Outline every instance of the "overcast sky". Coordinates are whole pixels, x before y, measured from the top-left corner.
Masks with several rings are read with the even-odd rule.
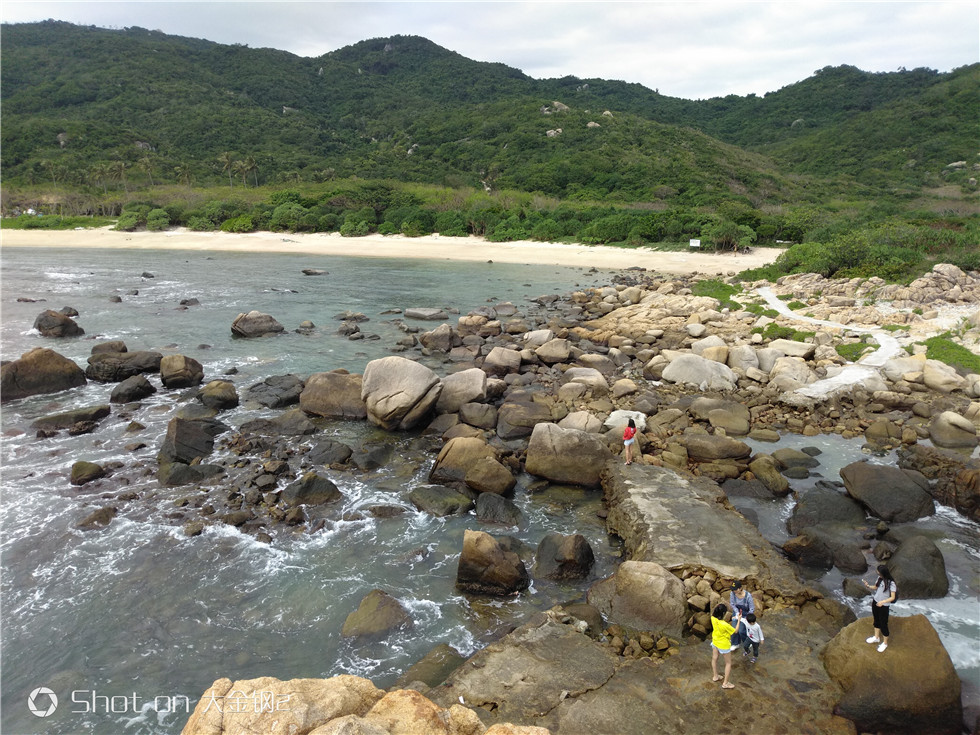
[[[502,62],[538,79],[565,76],[614,79],[640,83],[663,94],[690,99],[769,92],[808,77],[823,66],[849,64],[870,72],[926,67],[944,71],[980,61],[980,0],[942,0],[899,2],[784,0],[780,2],[712,1],[654,2],[253,2],[47,2],[43,0],[0,0],[0,15],[5,23],[52,19],[113,28],[139,26],[171,34],[285,50],[311,58],[362,40],[399,34],[420,35],[474,60]]]

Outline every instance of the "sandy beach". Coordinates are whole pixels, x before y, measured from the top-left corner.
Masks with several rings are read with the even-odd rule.
[[[178,229],[161,232],[118,232],[107,228],[63,231],[25,230],[0,230],[0,247],[114,248],[136,250],[228,251],[254,253],[301,253],[332,256],[437,259],[496,262],[535,265],[555,265],[621,269],[636,266],[659,272],[674,274],[697,273],[708,275],[723,275],[765,265],[773,261],[783,250],[773,248],[756,248],[747,254],[657,251],[646,248],[630,249],[602,246],[575,245],[522,241],[494,243],[475,237],[443,237],[438,235],[410,238],[401,235],[348,238],[335,233],[280,233],[262,232],[243,234],[200,232]]]

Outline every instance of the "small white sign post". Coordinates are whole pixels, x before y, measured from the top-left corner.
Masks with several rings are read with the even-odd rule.
[[[689,244],[691,249],[700,249],[701,243],[700,239],[690,239]]]

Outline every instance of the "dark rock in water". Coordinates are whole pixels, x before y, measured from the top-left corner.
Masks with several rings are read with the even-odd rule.
[[[247,313],[240,313],[233,322],[231,328],[233,335],[245,338],[253,338],[284,332],[284,326],[270,315],[253,310]]]
[[[586,579],[590,575],[595,560],[593,551],[585,537],[580,534],[566,535],[552,533],[545,536],[539,544],[534,569],[534,576],[559,581]]]
[[[351,448],[341,442],[330,439],[327,439],[317,443],[305,456],[305,459],[312,464],[329,465],[346,463],[350,458],[353,452]]]
[[[253,385],[248,388],[245,397],[245,401],[254,401],[269,408],[281,408],[298,403],[304,387],[304,380],[293,374],[286,375],[272,376],[259,383]]]
[[[373,470],[384,466],[389,462],[394,451],[393,447],[388,445],[374,444],[364,445],[357,448],[352,452],[351,460],[360,470]]]
[[[122,302],[122,298],[118,295],[114,295],[109,297],[108,301],[111,303],[120,303]]]
[[[204,373],[202,364],[195,359],[182,355],[177,354],[164,356],[160,363],[160,372],[163,385],[169,389],[185,388],[198,385],[203,381]]]
[[[117,514],[117,508],[110,506],[98,509],[76,524],[76,528],[83,530],[92,530],[108,526],[112,520]]]
[[[172,487],[190,484],[199,484],[211,478],[225,474],[224,468],[219,465],[201,463],[192,465],[181,462],[167,462],[160,465],[157,474],[157,479],[161,485]]]
[[[962,730],[961,681],[942,642],[927,618],[921,615],[892,616],[889,622],[891,643],[884,655],[864,642],[872,633],[871,616],[865,617],[849,625],[827,644],[821,655],[828,674],[844,691],[834,709],[834,714],[852,721],[858,732],[889,733],[895,735],[959,735]],[[905,647],[899,641],[915,642]]]
[[[81,486],[105,476],[106,472],[105,468],[98,464],[86,461],[77,461],[72,466],[70,483],[75,486]]]
[[[440,643],[421,659],[409,667],[395,682],[394,687],[404,688],[413,682],[421,682],[430,687],[436,687],[445,681],[448,676],[465,662],[466,658],[448,644]]]
[[[79,312],[73,307],[69,306],[65,306],[57,312],[63,315],[69,317],[79,317]]]
[[[221,380],[213,380],[204,386],[198,394],[198,398],[205,406],[221,411],[239,406],[239,397],[234,384],[229,381]]]
[[[161,362],[163,358],[162,353],[150,351],[126,352],[99,351],[92,354],[87,361],[86,375],[91,379],[102,382],[118,382],[139,374],[160,372]]]
[[[85,334],[84,330],[68,316],[52,310],[45,310],[35,320],[33,326],[43,337],[58,338],[63,338],[80,336]]]
[[[185,536],[190,537],[199,536],[203,531],[206,524],[202,521],[189,521],[183,525],[183,532]]]
[[[834,564],[833,553],[821,537],[805,532],[785,542],[782,547],[789,558],[805,566],[821,569],[831,569]]]
[[[151,279],[155,278],[154,274],[145,271],[141,274],[141,278],[147,279]]]
[[[53,393],[86,384],[85,374],[77,364],[52,350],[44,348],[36,348],[24,353],[19,359],[0,365],[0,401],[4,402],[34,395]]]
[[[190,420],[178,418],[174,418],[169,422],[166,436],[158,456],[161,464],[177,461],[189,464],[196,459],[208,456],[213,451],[214,439],[217,435],[229,430],[228,426],[218,421],[211,419]]]
[[[728,479],[723,482],[721,486],[727,497],[740,497],[772,500],[772,493],[758,480],[747,481],[738,479]]]
[[[305,275],[312,276],[326,275],[329,273],[324,270],[312,268],[304,268],[301,272]]]
[[[238,527],[243,525],[253,518],[254,518],[254,513],[250,510],[237,510],[218,517],[222,522],[232,526]]]
[[[200,301],[196,298],[191,298],[181,299],[179,303],[180,306],[195,306],[200,305]]]
[[[805,452],[789,448],[783,448],[772,451],[771,455],[776,461],[779,467],[784,470],[793,467],[813,468],[818,466],[820,463],[809,454]]]
[[[48,415],[35,420],[31,425],[32,428],[41,429],[66,429],[81,421],[98,421],[110,415],[111,411],[109,405],[100,405],[77,409],[57,414]]]
[[[459,560],[455,585],[458,590],[468,593],[501,596],[510,595],[526,589],[530,586],[530,578],[524,564],[516,553],[504,550],[498,541],[488,534],[477,531],[466,530],[464,534],[463,545]]]
[[[974,522],[980,522],[980,459],[972,458],[953,451],[916,444],[899,449],[898,455],[899,468],[917,471],[931,481],[927,490],[937,501],[946,506],[954,508]]]
[[[417,509],[438,517],[457,515],[468,512],[475,505],[472,499],[456,491],[446,487],[427,485],[415,488],[408,496],[410,501]]]
[[[403,506],[395,505],[388,505],[383,504],[379,505],[372,505],[365,508],[365,511],[373,517],[381,519],[397,517],[405,513],[409,510]]]
[[[865,522],[865,513],[862,507],[850,497],[833,489],[816,486],[802,495],[793,510],[787,525],[789,532],[794,535],[801,533],[804,529],[821,523],[838,522],[854,527]]]
[[[922,534],[915,534],[903,540],[888,561],[888,567],[898,586],[900,599],[929,599],[946,597],[949,590],[949,582],[942,553],[932,540]],[[891,532],[884,537],[888,541],[895,532]]]
[[[407,318],[422,320],[443,320],[447,319],[449,315],[444,309],[427,307],[416,307],[412,308],[406,308],[403,315]]]
[[[369,317],[362,313],[349,310],[333,316],[335,320],[348,322],[364,322],[369,321]]]
[[[361,398],[362,378],[361,374],[350,374],[343,370],[312,374],[307,380],[299,396],[300,407],[306,412],[318,416],[340,418],[363,419],[368,415],[365,401]]]
[[[98,427],[98,423],[94,421],[79,421],[69,427],[67,433],[71,436],[76,436],[91,433]]]
[[[257,419],[247,422],[240,427],[241,432],[247,434],[256,434],[290,436],[301,436],[313,434],[317,429],[314,423],[299,409],[294,408],[272,419]]]
[[[512,526],[520,526],[524,519],[522,513],[515,503],[499,495],[491,493],[481,493],[476,500],[476,516],[478,521],[482,523],[507,525]]]
[[[281,500],[288,506],[294,507],[301,505],[318,505],[333,502],[342,498],[342,494],[333,482],[315,472],[308,472],[303,477],[287,486],[281,493]]]
[[[142,375],[133,375],[120,382],[113,390],[110,395],[110,403],[128,403],[141,400],[157,392],[157,389]]]
[[[124,341],[120,340],[113,340],[92,345],[91,354],[104,353],[125,353],[129,351]]]
[[[406,609],[394,598],[380,589],[374,589],[362,599],[357,609],[346,618],[341,630],[341,636],[345,638],[382,638],[396,629],[413,627],[413,622]]]
[[[887,522],[910,522],[935,512],[934,501],[927,491],[928,482],[922,475],[894,467],[858,461],[844,467],[839,471],[848,493],[873,515]]]
[[[792,479],[806,479],[810,476],[810,472],[806,467],[800,466],[792,466],[790,467],[786,467],[781,470],[781,474],[786,477]]]

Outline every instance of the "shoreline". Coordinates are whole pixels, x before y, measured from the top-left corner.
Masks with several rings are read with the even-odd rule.
[[[514,264],[574,266],[620,269],[639,267],[661,273],[723,275],[770,264],[784,251],[776,248],[755,248],[748,254],[660,251],[645,248],[627,249],[615,247],[521,241],[494,243],[478,237],[444,237],[437,234],[414,238],[398,235],[371,235],[353,238],[333,233],[284,233],[262,232],[240,234],[216,232],[195,232],[182,228],[158,232],[119,232],[104,228],[80,230],[0,230],[0,247],[55,248],[91,248],[145,250],[211,251],[254,253],[288,253],[324,256],[400,258],[467,261],[489,261]]]

